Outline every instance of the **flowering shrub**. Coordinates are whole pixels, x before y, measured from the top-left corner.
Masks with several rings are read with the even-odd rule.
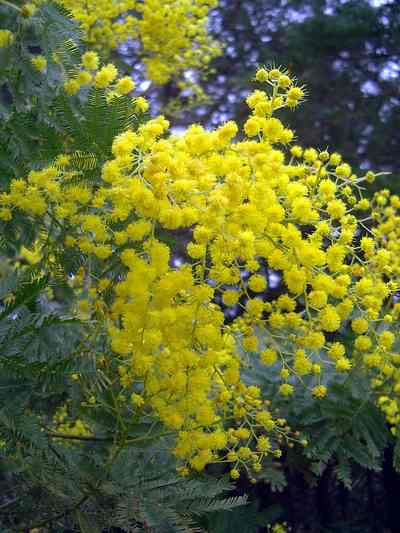
[[[189,68],[201,69],[209,63],[220,51],[219,45],[207,33],[206,23],[209,9],[216,5],[216,0],[186,0],[172,1],[148,0],[117,2],[112,3],[102,0],[96,0],[84,3],[78,0],[60,0],[61,4],[68,8],[80,23],[85,33],[85,41],[104,52],[113,49],[131,39],[137,39],[140,43],[148,78],[158,84],[162,84],[170,80],[172,76],[181,75]]]
[[[400,271],[398,245],[400,199],[384,189],[369,200],[363,191],[376,174],[357,175],[338,153],[299,146],[292,131],[276,117],[282,108],[295,108],[305,97],[305,89],[281,68],[259,68],[254,80],[259,86],[248,97],[249,117],[242,127],[231,121],[210,132],[195,124],[181,135],[170,134],[168,121],[162,116],[148,119],[146,99],[130,96],[135,84],[112,64],[103,65],[93,49],[74,59],[67,72],[61,68],[54,111],[56,146],[33,167],[11,179],[0,195],[0,215],[5,235],[13,234],[36,279],[46,275],[45,297],[50,304],[61,279],[68,294],[67,312],[82,327],[69,355],[74,365],[62,374],[68,395],[79,395],[73,410],[65,393],[53,407],[51,420],[43,409],[34,416],[48,440],[68,449],[68,443],[113,441],[106,465],[111,465],[124,450],[143,442],[166,443],[181,476],[195,475],[211,463],[227,463],[233,480],[246,471],[255,482],[265,462],[280,457],[287,446],[306,447],[313,436],[290,427],[284,414],[295,393],[307,398],[315,406],[346,380],[368,379],[370,393],[386,415],[395,432],[399,419],[397,396],[400,390],[400,354],[396,342],[400,305],[396,301]],[[148,17],[162,15],[157,2],[123,3],[95,18],[96,9],[104,13],[103,3],[96,1],[91,18],[80,10],[80,3],[63,2],[85,28],[87,42],[113,48],[120,40],[110,40],[111,32],[124,39],[141,34],[144,46],[160,52]],[[162,53],[151,60],[160,82],[167,80],[176,67]],[[192,9],[201,22],[209,3],[181,2],[177,22],[189,19],[185,9]],[[184,231],[187,236],[186,257],[182,263],[173,261],[176,235]],[[137,29],[135,18],[115,21],[127,9],[143,10],[143,18]],[[46,78],[47,59],[34,56],[32,65]],[[201,56],[205,51],[197,47],[197,30],[189,25],[181,30],[195,40],[194,48]],[[268,374],[272,386],[265,389],[257,380],[257,368]],[[14,35],[3,29],[0,38],[3,47],[13,46]],[[6,452],[16,459],[14,438],[4,439]],[[272,272],[279,283],[279,292],[272,293],[269,287]],[[24,224],[34,228],[28,239],[20,231]],[[164,72],[157,62],[165,62],[173,69]],[[15,311],[16,292],[8,296]]]

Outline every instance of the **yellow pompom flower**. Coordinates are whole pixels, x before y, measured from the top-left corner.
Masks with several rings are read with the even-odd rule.
[[[294,392],[294,388],[292,385],[285,383],[279,386],[279,392],[282,396],[286,397],[291,396]]]
[[[331,332],[338,330],[340,326],[341,322],[341,318],[334,306],[330,305],[326,305],[322,310],[320,314],[321,327],[324,331]]]
[[[319,399],[324,398],[327,394],[327,389],[326,387],[322,385],[318,385],[312,389],[312,392],[313,396]]]
[[[116,68],[113,64],[109,64],[104,66],[96,73],[95,78],[95,86],[98,88],[105,88],[113,82],[117,76],[118,72]]]
[[[35,4],[31,3],[25,3],[21,8],[21,16],[27,18],[32,17],[34,14],[37,8],[36,8]]]
[[[35,68],[37,70],[40,72],[44,72],[46,69],[47,65],[47,61],[45,57],[41,55],[38,55],[31,58],[31,62],[32,64]]]
[[[240,292],[239,291],[227,290],[228,291],[224,291],[222,299],[223,303],[227,306],[231,306],[236,305],[238,301],[240,296]]]
[[[234,480],[238,479],[240,476],[240,474],[238,470],[236,469],[231,469],[230,473],[230,477]]]
[[[13,33],[9,30],[0,29],[0,48],[4,48],[10,46],[14,41],[15,37]]]
[[[363,318],[355,318],[351,323],[351,327],[354,332],[358,334],[362,334],[366,332],[369,328],[369,324],[367,320]]]
[[[82,60],[82,64],[86,69],[91,70],[93,71],[98,69],[99,67],[100,61],[99,57],[97,53],[93,51],[89,51],[84,53],[81,60]]]
[[[257,70],[255,78],[258,82],[266,82],[268,79],[268,72],[266,69],[262,68],[261,68]]]
[[[256,293],[265,291],[267,287],[267,282],[265,277],[261,275],[257,274],[250,277],[248,284],[250,289],[254,292],[256,292]]]
[[[278,357],[277,352],[273,349],[269,348],[260,353],[260,359],[262,363],[268,366],[274,365],[276,362]]]
[[[129,77],[127,76],[118,80],[118,81],[116,85],[116,90],[119,94],[124,95],[128,94],[129,93],[135,88],[135,84],[133,80]]]
[[[336,366],[335,364],[336,370],[338,370],[340,372],[346,372],[350,370],[352,365],[350,360],[346,358],[341,358],[336,361]]]
[[[64,84],[64,88],[66,93],[71,96],[75,95],[80,90],[81,86],[78,80],[74,79],[69,79],[71,80],[67,80]]]

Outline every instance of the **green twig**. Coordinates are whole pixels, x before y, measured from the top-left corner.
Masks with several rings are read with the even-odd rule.
[[[19,12],[23,11],[21,9],[21,8],[10,2],[6,0],[0,0],[0,4],[2,4],[15,10]]]
[[[87,494],[80,499],[74,506],[61,512],[56,515],[50,516],[38,523],[31,525],[24,524],[10,530],[11,531],[19,532],[22,530],[28,529],[30,530],[40,528],[47,525],[52,522],[64,517],[67,514],[79,509],[89,498],[91,494]]]

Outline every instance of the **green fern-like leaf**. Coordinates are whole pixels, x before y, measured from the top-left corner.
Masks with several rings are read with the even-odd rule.
[[[78,150],[72,154],[71,158],[70,163],[74,169],[83,171],[88,170],[92,170],[96,168],[97,164],[97,159],[95,154],[91,153],[86,153],[82,151]]]
[[[350,491],[352,487],[352,479],[351,466],[348,460],[342,457],[338,460],[338,464],[334,468],[334,472],[338,480],[342,482],[345,487]]]

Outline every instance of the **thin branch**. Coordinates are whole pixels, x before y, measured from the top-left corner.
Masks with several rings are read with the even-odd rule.
[[[88,436],[82,436],[64,433],[54,432],[55,431],[46,430],[46,434],[50,436],[51,437],[64,439],[71,440],[94,441],[104,441],[104,442],[114,440],[110,437],[106,437]]]
[[[30,524],[24,524],[10,530],[11,531],[19,532],[26,529],[32,530],[33,529],[40,528],[47,525],[51,522],[58,520],[63,517],[67,514],[72,512],[78,509],[89,499],[90,495],[89,493],[83,497],[71,508],[67,509],[62,512],[52,516],[48,517],[40,522],[32,525]]]
[[[0,0],[0,4],[2,4],[15,10],[19,12],[23,11],[21,9],[21,8],[14,4],[6,0]]]

